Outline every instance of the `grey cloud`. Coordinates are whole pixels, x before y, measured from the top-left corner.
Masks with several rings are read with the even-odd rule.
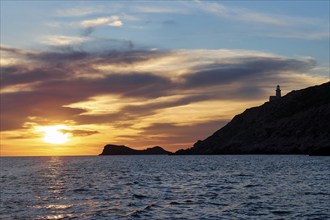
[[[69,66],[80,67],[74,65],[78,63],[80,65],[84,62],[88,64],[132,64],[138,62],[150,60],[158,57],[165,56],[171,53],[170,51],[153,51],[137,48],[133,50],[134,45],[131,41],[127,41],[111,39],[97,39],[98,42],[93,41],[75,46],[64,46],[53,47],[51,51],[42,51],[37,53],[27,52],[18,49],[5,47],[0,47],[1,50],[23,57],[30,60],[39,61],[44,66],[54,66],[59,63],[66,65],[61,68]],[[114,46],[119,44],[119,47]]]
[[[95,27],[87,27],[84,29],[83,30],[81,35],[84,36],[89,36],[95,31]]]
[[[51,68],[43,67],[45,68],[38,67],[32,70],[30,70],[24,67],[17,66],[15,67],[5,67],[1,69],[2,75],[1,73],[2,86],[16,85],[21,84],[37,82],[42,81],[53,80],[59,78],[65,78],[67,75],[67,73],[61,69],[57,68]]]
[[[34,55],[34,53],[30,51],[25,50],[16,48],[8,47],[0,45],[0,51],[14,54],[18,56],[25,56]]]
[[[67,51],[59,52],[43,52],[39,54],[37,54],[33,56],[29,56],[30,59],[33,59],[49,63],[70,62],[78,61],[82,61],[92,56],[88,53],[84,51],[80,51],[70,50],[67,47]]]
[[[200,67],[195,73],[184,75],[185,82],[185,86],[190,87],[198,87],[218,85],[231,83],[240,80],[252,80],[256,78],[265,77],[273,75],[277,75],[283,71],[304,71],[309,70],[316,65],[314,60],[310,60],[304,61],[292,59],[265,58],[253,57],[249,57],[245,58],[241,58],[236,61],[239,61],[232,64],[213,64],[205,66]]]

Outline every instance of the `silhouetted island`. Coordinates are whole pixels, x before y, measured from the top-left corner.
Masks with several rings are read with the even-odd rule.
[[[278,85],[276,100],[273,96],[270,101],[258,107],[251,108],[236,116],[225,126],[206,139],[195,143],[193,147],[185,150],[180,150],[174,153],[178,155],[203,154],[302,154],[330,156],[330,82],[323,84],[296,91],[292,91],[281,98]]]
[[[148,148],[144,150],[136,150],[123,145],[113,145],[109,144],[105,146],[104,147],[103,152],[99,155],[168,155],[172,153],[170,152],[169,152],[158,146],[152,147],[153,148]]]

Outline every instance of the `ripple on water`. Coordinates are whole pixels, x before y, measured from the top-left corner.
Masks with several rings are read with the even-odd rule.
[[[138,199],[143,199],[147,198],[147,196],[138,194],[133,194],[133,196],[131,197]]]
[[[119,157],[64,157],[2,158],[1,177],[1,196],[0,219],[154,219],[219,219],[219,215],[224,219],[330,219],[330,215],[328,207],[330,191],[327,178],[328,170],[324,169],[330,162],[329,158],[321,158],[297,156],[197,156],[181,157],[157,156]]]
[[[76,188],[78,189],[74,189],[73,192],[86,192],[91,190],[84,188]]]

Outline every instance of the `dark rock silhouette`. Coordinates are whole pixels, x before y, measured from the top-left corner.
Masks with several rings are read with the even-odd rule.
[[[197,141],[192,148],[177,151],[175,154],[291,154],[330,155],[330,82],[324,84],[307,88],[297,91],[293,91],[282,97],[266,103],[258,107],[251,108],[236,116],[225,126],[203,141]]]
[[[158,146],[152,147],[153,148],[148,148],[144,150],[136,150],[123,145],[113,145],[109,144],[105,146],[104,147],[103,152],[99,155],[168,155],[172,153],[170,152],[169,152]]]

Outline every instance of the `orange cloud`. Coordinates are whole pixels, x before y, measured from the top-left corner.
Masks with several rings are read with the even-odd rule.
[[[291,58],[255,51],[229,50],[177,50],[169,51],[127,48],[120,50],[105,49],[101,50],[78,50],[73,46],[70,50],[58,48],[47,51],[28,51],[5,47],[1,50],[16,61],[2,67],[1,116],[3,151],[9,154],[22,148],[16,146],[28,140],[29,147],[21,154],[27,154],[28,148],[41,154],[48,152],[40,149],[43,144],[33,132],[34,127],[60,124],[69,125],[73,135],[70,143],[57,153],[68,154],[73,153],[74,146],[82,144],[88,148],[77,154],[98,154],[99,147],[107,143],[129,144],[134,147],[146,147],[150,145],[164,145],[169,151],[188,146],[199,138],[210,133],[216,126],[221,126],[232,117],[246,108],[263,103],[273,91],[274,84],[281,84],[284,93],[290,90],[321,83],[327,80],[326,76],[312,74],[314,69],[321,70],[312,58]],[[89,45],[94,42],[84,42]],[[206,129],[201,133],[201,127]]]

